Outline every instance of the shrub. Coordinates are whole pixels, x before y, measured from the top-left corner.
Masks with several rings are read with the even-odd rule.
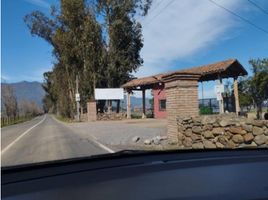
[[[211,107],[205,106],[201,106],[203,107],[200,107],[199,113],[202,115],[211,114],[213,114],[213,109]]]

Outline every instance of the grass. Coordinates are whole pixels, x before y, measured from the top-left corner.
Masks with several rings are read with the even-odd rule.
[[[59,115],[54,115],[56,119],[59,119],[57,120],[67,123],[71,123],[75,121],[69,118],[64,117]]]

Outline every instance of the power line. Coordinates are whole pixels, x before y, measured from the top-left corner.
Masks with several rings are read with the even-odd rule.
[[[268,34],[268,31],[256,25],[247,19],[237,14],[221,5],[212,0],[207,0],[219,7],[223,9],[233,15],[237,17],[243,21],[249,24],[257,29],[261,30],[262,31],[267,34]]]
[[[171,0],[168,4],[167,3],[165,7],[162,8],[164,9],[161,9],[155,16],[154,14],[154,18],[153,16],[150,21],[149,21],[144,25],[147,25],[151,23],[156,17],[160,15],[163,10],[164,10],[174,2],[174,0]]]
[[[267,11],[260,6],[254,2],[250,0],[247,1],[249,2],[263,12],[264,14],[268,15],[268,11]]]

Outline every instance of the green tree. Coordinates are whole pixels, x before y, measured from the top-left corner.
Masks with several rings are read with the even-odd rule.
[[[48,106],[51,102],[58,112],[66,117],[74,117],[75,109],[75,78],[77,74],[79,77],[79,84],[81,96],[81,104],[85,105],[89,98],[93,96],[93,89],[101,80],[104,76],[100,76],[103,71],[101,63],[103,47],[101,28],[99,24],[97,23],[95,14],[90,6],[87,6],[84,0],[61,0],[60,9],[58,10],[52,6],[51,17],[47,17],[43,13],[36,11],[26,16],[25,17],[25,21],[32,34],[41,37],[52,45],[53,49],[53,54],[56,59],[53,70],[50,75],[50,78],[46,77],[49,74],[44,74],[47,95],[44,101]]]
[[[136,21],[137,14],[146,15],[151,4],[151,0],[126,0],[122,1],[118,0],[100,0],[98,3],[98,10],[101,15],[105,18],[104,29],[106,32],[106,47],[107,45],[106,54],[106,59],[107,68],[106,72],[107,82],[107,86],[111,88],[116,87],[120,87],[124,83],[128,81],[134,77],[130,74],[136,71],[143,64],[143,60],[140,56],[140,51],[143,46],[142,32],[142,28],[140,23]],[[117,103],[117,111],[119,111],[120,100]]]
[[[241,91],[243,91],[242,100],[245,100],[247,102],[244,104],[249,104],[252,102],[255,106],[257,110],[257,116],[256,114],[257,119],[261,119],[262,115],[262,105],[265,100],[268,100],[268,59],[253,59],[248,62],[251,64],[252,68],[253,76],[250,77],[242,82],[242,87]],[[245,98],[243,99],[243,94]],[[251,101],[248,99],[251,98]]]
[[[247,91],[249,87],[249,83],[248,79],[240,79],[238,84],[239,96],[239,101],[242,111],[245,107],[247,111],[251,111],[250,110],[253,104],[253,100],[250,94],[250,93],[244,91]]]
[[[90,1],[80,0],[61,0],[59,9],[52,7],[50,16],[49,17],[41,12],[37,11],[25,16],[24,20],[33,35],[43,38],[46,41],[53,47],[53,54],[55,59],[55,63],[52,71],[44,74],[44,87],[47,94],[44,100],[46,110],[51,109],[66,117],[74,118],[75,110],[75,78],[78,74],[79,80],[79,92],[81,95],[81,105],[84,106],[89,99],[94,97],[94,87],[119,87],[128,80],[132,78],[131,73],[137,70],[143,61],[140,56],[140,51],[143,45],[141,30],[141,25],[135,19],[136,14],[146,15],[151,4],[151,0],[94,0]],[[105,20],[106,24],[101,24],[97,20],[101,21]]]
[[[257,119],[260,119],[262,116],[262,105],[265,100],[268,100],[268,59],[253,59],[248,62],[251,64],[253,73],[253,78],[252,76],[249,80],[249,92],[252,97],[253,101],[256,106],[257,110]]]

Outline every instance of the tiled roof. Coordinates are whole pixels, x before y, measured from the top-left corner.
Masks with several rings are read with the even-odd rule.
[[[217,79],[219,74],[220,74],[222,78],[235,77],[243,75],[247,75],[247,72],[239,62],[235,59],[231,59],[223,61],[197,67],[193,67],[188,69],[184,69],[166,73],[159,74],[152,76],[135,79],[132,80],[128,82],[121,87],[125,88],[129,88],[141,86],[150,85],[157,83],[162,82],[162,77],[170,75],[174,73],[178,73],[185,74],[183,73],[192,74],[190,73],[196,74],[200,74],[201,76],[200,81],[204,81],[215,80]]]

